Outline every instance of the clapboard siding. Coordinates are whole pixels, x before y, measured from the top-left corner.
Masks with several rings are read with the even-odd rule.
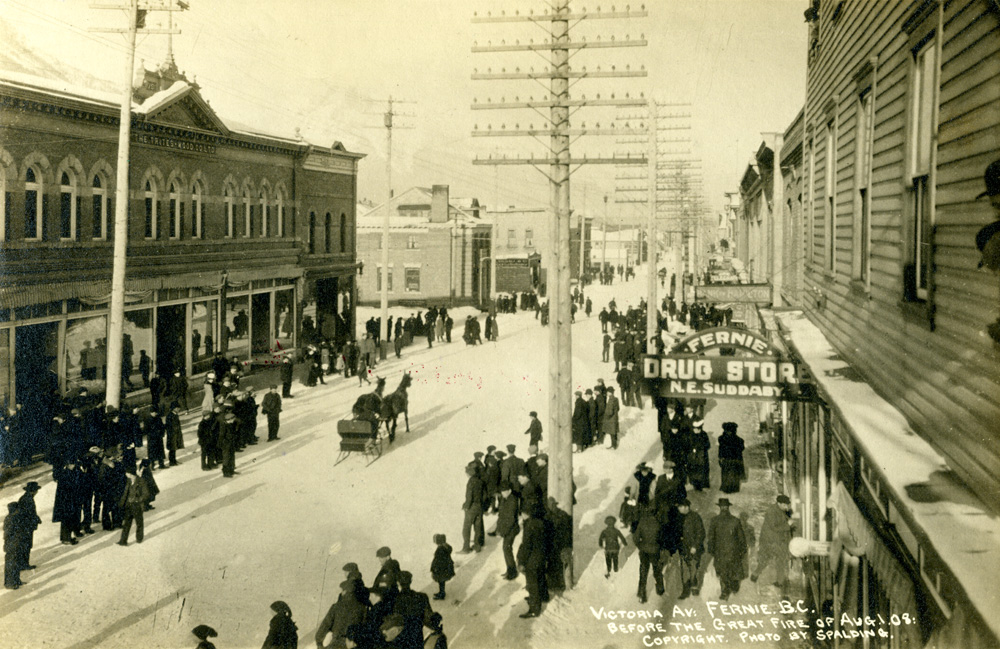
[[[903,297],[903,266],[910,248],[902,238],[911,230],[912,191],[906,173],[911,65],[910,37],[901,26],[917,5],[909,0],[880,0],[846,4],[836,25],[828,20],[835,3],[820,3],[820,51],[809,63],[804,130],[812,134],[814,145],[804,156],[803,192],[813,199],[812,232],[804,231],[803,244],[811,247],[813,263],[804,270],[804,287],[818,286],[827,297],[823,309],[808,299],[803,305],[835,346],[877,390],[900,409],[917,432],[940,450],[956,473],[994,507],[1000,500],[1000,348],[984,332],[986,324],[996,319],[1000,308],[1000,288],[995,275],[976,270],[975,232],[992,218],[988,205],[974,198],[982,189],[982,169],[1000,154],[1000,8],[986,0],[954,0],[944,3],[941,55],[934,196],[934,326],[900,306]],[[873,119],[871,211],[871,289],[867,300],[858,300],[847,285],[852,271],[856,148],[858,119],[855,74],[874,53],[877,57]],[[835,186],[826,188],[826,108],[835,100]],[[835,274],[828,274],[825,260],[829,191],[834,193]],[[811,154],[813,167],[812,188],[808,172]],[[932,16],[926,26],[937,27],[937,16]]]

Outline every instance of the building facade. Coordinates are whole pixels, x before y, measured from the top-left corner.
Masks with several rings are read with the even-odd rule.
[[[551,211],[547,208],[521,208],[510,206],[504,209],[487,211],[487,217],[496,227],[496,252],[498,261],[507,262],[513,260],[539,260],[538,273],[538,288],[543,296],[546,272],[551,263],[550,227]],[[595,251],[593,237],[592,220],[589,216],[583,219],[583,235],[581,248],[581,217],[572,215],[569,238],[570,246],[570,264],[571,278],[578,279],[581,271],[581,251],[585,265],[583,269],[588,272],[592,265],[600,263],[600,259],[594,257]],[[502,292],[506,289],[498,284],[497,290]]]
[[[202,98],[198,88],[169,66],[145,73],[133,96],[128,198],[128,232],[123,379],[129,397],[142,398],[152,374],[168,375],[177,370],[190,377],[206,372],[216,351],[246,363],[268,360],[278,351],[296,348],[302,311],[313,314],[331,335],[347,335],[353,320],[355,189],[359,156],[338,145],[323,147],[227,125]],[[0,187],[4,201],[0,231],[0,403],[21,403],[27,415],[27,446],[43,451],[54,399],[85,386],[92,393],[104,393],[115,205],[120,100],[110,95],[13,74],[0,80]]]
[[[490,253],[491,224],[481,216],[478,201],[473,199],[451,200],[448,185],[435,185],[431,188],[414,187],[403,192],[358,218],[358,257],[364,266],[359,282],[359,303],[372,305],[380,303],[382,244],[385,210],[390,210],[388,297],[391,304],[410,305],[480,305],[483,297],[489,295],[488,260]]]
[[[795,310],[778,309],[762,314],[772,340],[800,365],[815,387],[811,398],[781,404],[775,412],[780,477],[801,518],[803,566],[814,605],[835,614],[899,620],[905,613],[913,623],[882,626],[887,633],[839,642],[842,647],[988,647],[1000,644],[1000,626],[995,615],[996,584],[1000,582],[1000,426],[1000,344],[987,330],[1000,311],[1000,282],[995,274],[977,270],[976,231],[996,218],[987,199],[976,198],[984,188],[984,169],[1000,156],[1000,6],[992,0],[923,1],[881,0],[860,3],[814,0],[806,14],[809,32],[807,91],[803,112],[787,130],[780,152],[783,177],[782,246],[764,245],[755,249],[786,269],[780,294]],[[762,191],[744,212],[761,222],[770,209]],[[738,244],[754,255],[755,237],[749,229]],[[747,198],[754,198],[754,178],[744,176]],[[881,625],[864,622],[865,635]]]

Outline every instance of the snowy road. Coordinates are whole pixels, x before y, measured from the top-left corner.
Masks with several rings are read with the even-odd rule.
[[[435,603],[452,647],[643,647],[643,633],[610,633],[607,619],[596,619],[598,610],[663,611],[654,620],[680,636],[669,624],[680,581],[671,573],[666,596],[641,607],[635,595],[637,561],[630,539],[620,572],[607,581],[597,539],[607,514],[617,515],[624,485],[639,460],[660,466],[654,409],[623,408],[621,447],[617,452],[598,448],[574,456],[577,493],[575,544],[578,587],[549,603],[539,619],[523,621],[523,580],[504,582],[501,545],[490,537],[483,553],[459,556],[466,462],[488,445],[518,444],[518,455],[526,457],[528,412],[535,409],[547,423],[547,332],[530,313],[500,316],[500,341],[470,348],[459,341],[427,349],[422,339],[375,370],[394,390],[405,370],[412,373],[409,434],[401,427],[395,444],[370,467],[357,455],[333,467],[338,451],[337,420],[347,417],[355,398],[370,388],[339,377],[313,389],[295,383],[293,400],[286,400],[280,441],[257,445],[238,455],[236,479],[200,470],[191,415],[180,466],[155,474],[162,491],[146,518],[146,541],[118,547],[118,533],[100,532],[71,547],[59,545],[57,525],[50,522],[54,485],[40,466],[2,490],[8,501],[18,497],[25,480],[44,480],[37,500],[43,524],[35,536],[34,571],[22,573],[27,586],[0,594],[0,635],[4,647],[132,647],[167,648],[195,646],[190,629],[203,622],[217,628],[219,648],[258,647],[266,636],[272,600],[286,600],[299,627],[300,646],[312,645],[315,628],[336,596],[344,562],[355,561],[369,584],[377,571],[376,548],[388,544],[404,570],[414,573],[414,588],[433,593],[429,571],[435,533],[446,533],[455,550],[457,577],[448,583],[448,600]],[[747,508],[756,527],[774,492],[756,436],[756,416],[751,403],[728,401],[710,408],[705,426],[715,441],[724,420],[736,420],[747,443],[751,480],[733,499],[736,513]],[[595,313],[615,294],[620,305],[638,302],[645,285],[643,274],[628,284],[589,288],[596,312],[574,324],[574,383],[584,390],[601,378],[613,386],[612,365],[600,363],[600,329]],[[681,602],[712,632],[707,601],[718,597],[720,587],[710,570],[701,596]],[[731,601],[778,604],[777,589],[748,582]],[[693,505],[707,521],[715,512],[715,491],[695,494]],[[737,631],[725,631],[726,641],[742,647]],[[717,466],[713,465],[713,484],[718,484]]]

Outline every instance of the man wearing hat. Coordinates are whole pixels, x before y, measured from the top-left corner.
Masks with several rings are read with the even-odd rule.
[[[765,568],[773,562],[775,567],[775,580],[774,585],[782,589],[786,586],[789,557],[789,544],[791,540],[794,522],[791,518],[791,506],[789,497],[780,493],[776,498],[776,502],[767,509],[761,529],[759,539],[757,568],[750,577],[752,582],[756,582]]]
[[[469,554],[473,549],[470,544],[474,541],[475,551],[480,552],[484,544],[485,538],[483,519],[483,508],[486,496],[483,482],[479,476],[479,469],[475,462],[471,462],[466,466],[467,482],[465,500],[462,507],[464,511],[464,517],[462,530],[463,544],[460,554]],[[473,527],[475,531],[475,540],[471,539]]]
[[[482,475],[487,501],[484,512],[485,513],[491,512],[496,513],[498,507],[497,500],[497,496],[500,483],[500,463],[495,454],[496,447],[490,444],[487,448],[483,461],[485,469]]]
[[[514,540],[520,532],[520,527],[518,517],[518,500],[513,494],[511,485],[505,483],[500,486],[500,503],[495,534],[503,539],[502,545],[506,569],[503,577],[507,580],[515,579],[518,575],[513,549]]]
[[[13,590],[19,588],[22,584],[20,577],[21,559],[24,553],[24,547],[26,540],[19,514],[19,503],[15,501],[8,504],[8,513],[4,519],[3,526],[3,549],[5,554],[4,567],[4,582],[5,588]]]
[[[548,600],[548,591],[545,566],[545,540],[544,523],[535,513],[526,510],[521,512],[524,532],[522,536],[522,542],[517,554],[517,563],[522,569],[525,575],[528,598],[528,611],[520,615],[521,618],[531,618],[540,616],[542,602]]]
[[[721,511],[710,523],[706,539],[708,553],[713,555],[716,573],[722,586],[720,600],[726,600],[730,594],[736,594],[739,590],[747,559],[748,548],[742,525],[739,519],[730,513],[731,502],[726,498],[720,498],[717,503]]]
[[[122,533],[118,545],[127,546],[132,524],[134,519],[136,526],[136,539],[138,543],[142,543],[144,536],[144,521],[143,514],[146,503],[151,497],[145,480],[138,478],[134,473],[126,474],[127,482],[124,492],[118,504],[123,513]]]
[[[688,442],[689,448],[687,465],[688,479],[695,490],[699,491],[709,488],[710,465],[708,452],[710,447],[710,440],[708,435],[703,429],[704,420],[697,419],[692,422],[692,427]]]
[[[215,466],[215,450],[214,448],[218,433],[218,424],[213,408],[203,412],[197,428],[197,437],[201,452],[201,469],[205,471],[212,470]]]
[[[346,646],[347,630],[350,626],[363,623],[368,607],[357,597],[356,581],[349,578],[340,583],[340,593],[337,600],[330,608],[318,627],[315,636],[315,641],[318,648],[323,649],[330,647],[342,648]],[[328,634],[332,636],[330,644],[325,644],[324,640]]]
[[[282,386],[282,398],[292,398],[291,391],[294,369],[294,365],[288,355],[284,355],[282,361],[280,371]]]
[[[500,462],[501,471],[500,482],[509,484],[516,489],[517,483],[516,476],[525,470],[525,464],[524,460],[516,455],[516,447],[513,443],[506,446],[507,452],[507,457]]]
[[[529,413],[530,420],[529,427],[524,433],[529,436],[529,446],[538,446],[541,440],[543,431],[541,422],[538,418],[536,410]]]
[[[269,391],[263,398],[261,405],[261,412],[267,416],[268,428],[268,442],[278,440],[279,427],[280,423],[279,415],[282,410],[282,402],[281,397],[277,392],[277,384],[271,384]]]
[[[219,428],[218,437],[219,450],[221,457],[222,472],[224,477],[232,477],[236,474],[235,467],[235,456],[239,441],[239,435],[240,423],[236,416],[231,410],[225,413],[223,422]]]
[[[391,557],[391,549],[385,545],[377,550],[376,555],[381,565],[381,569],[377,574],[370,591],[380,596],[383,602],[393,599],[398,592],[398,581],[400,570],[399,562]]]
[[[680,532],[679,547],[681,566],[682,591],[678,599],[684,599],[690,595],[699,595],[701,584],[700,561],[704,550],[705,530],[702,518],[698,513],[692,510],[690,501],[686,497],[678,503],[678,512]]]
[[[42,521],[38,515],[34,498],[40,489],[39,482],[31,481],[24,486],[25,493],[18,499],[20,524],[25,536],[25,540],[20,561],[20,570],[30,570],[36,567],[30,564],[30,553],[33,546],[33,534]]]
[[[200,640],[200,641],[196,649],[215,649],[215,645],[208,640],[208,638],[217,637],[217,632],[211,627],[207,625],[199,625],[192,630],[192,634]]]
[[[401,571],[399,577],[400,592],[397,596],[393,612],[403,617],[403,629],[397,642],[403,647],[423,647],[423,625],[433,612],[428,595],[419,591],[415,591],[411,588],[412,580],[412,574],[407,571]]]
[[[270,605],[271,610],[275,613],[270,622],[269,633],[262,645],[263,649],[296,649],[298,645],[297,627],[292,620],[292,613],[286,601],[277,600]]]

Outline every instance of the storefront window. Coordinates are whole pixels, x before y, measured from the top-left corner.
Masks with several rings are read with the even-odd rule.
[[[294,321],[294,291],[290,289],[276,291],[275,295],[276,329],[277,343],[276,347],[283,349],[290,349],[293,345]],[[276,349],[276,353],[280,353],[280,349]]]
[[[226,301],[225,328],[221,333],[227,339],[227,358],[235,356],[241,359],[247,359],[249,350],[249,301],[248,296],[228,297]]]
[[[193,375],[206,371],[210,368],[212,359],[217,347],[216,336],[218,320],[218,301],[213,299],[208,301],[194,303],[192,309],[192,336],[191,345],[192,353]]]
[[[107,375],[107,349],[106,345],[107,327],[107,319],[105,315],[71,320],[67,324],[65,342],[66,389],[70,392],[84,386],[92,393],[102,392]]]
[[[152,309],[140,309],[126,312],[124,316],[123,343],[123,370],[122,374],[126,389],[130,392],[148,387],[153,355],[153,332]]]

